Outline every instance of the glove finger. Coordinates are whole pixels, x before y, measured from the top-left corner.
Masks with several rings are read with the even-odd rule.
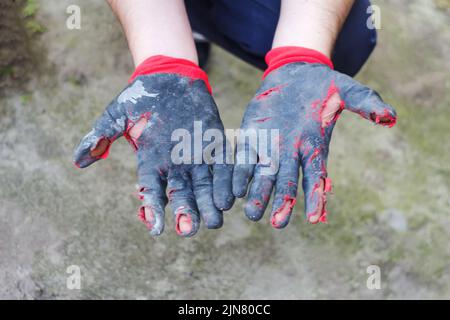
[[[389,127],[395,126],[397,118],[395,109],[390,105],[384,102],[377,92],[361,84],[348,76],[341,74],[338,79],[338,85],[342,91],[341,94],[346,104],[345,108],[360,115],[364,118],[373,121],[374,123]]]
[[[233,183],[232,187],[233,193],[236,197],[241,198],[245,196],[247,192],[248,185],[250,180],[253,175],[254,168],[257,161],[257,155],[255,149],[251,147],[247,141],[242,141],[240,140],[237,145],[236,150],[235,164],[233,172]]]
[[[208,130],[203,137],[204,141],[210,141],[214,139],[214,142],[204,147],[203,153],[205,158],[205,163],[212,165],[213,173],[213,197],[215,206],[221,210],[229,210],[232,206],[234,202],[234,196],[232,192],[232,187],[233,167],[232,163],[233,157],[231,144],[227,138],[222,127],[219,129],[215,129],[215,135],[212,130]],[[209,136],[208,132],[212,132]]]
[[[140,190],[139,191],[139,196],[142,201],[142,205],[139,209],[138,217],[144,222],[152,236],[160,235],[164,229],[164,209],[167,203],[167,198],[165,192],[167,182],[160,176],[158,172],[153,172],[148,174],[140,174],[139,179]]]
[[[80,168],[83,168],[88,166],[100,159],[104,159],[108,156],[110,144],[124,134],[126,126],[126,117],[122,114],[120,112],[118,105],[114,102],[102,114],[95,123],[93,128],[81,141],[75,150],[73,160],[74,164]]]
[[[197,206],[199,210],[205,224],[208,229],[215,229],[220,228],[223,224],[223,215],[221,211],[217,209],[214,204],[213,195],[213,178],[208,166],[209,165],[198,165],[194,166],[191,172],[193,189],[196,201]]]
[[[247,194],[247,188],[250,180],[253,174],[254,166],[255,165],[235,165],[233,175],[233,193],[235,197],[242,198]]]
[[[170,205],[174,216],[176,232],[181,236],[188,237],[193,236],[198,231],[200,219],[194,195],[193,193],[191,180],[189,176],[186,172],[181,172],[177,169],[169,171],[168,182],[168,196]]]
[[[296,159],[289,159],[289,160],[282,162],[276,180],[276,186],[271,215],[271,225],[276,228],[284,228],[289,222],[292,212],[292,210],[296,202],[299,176],[299,161]]]
[[[262,167],[256,164],[255,169],[254,177],[250,187],[248,198],[244,210],[246,215],[249,219],[253,221],[257,221],[261,219],[267,207],[273,188],[275,180],[276,175],[269,175],[261,173]]]
[[[327,178],[326,163],[327,152],[324,147],[319,147],[304,154],[302,158],[303,178],[302,184],[304,192],[305,206],[305,211],[308,222],[315,224],[319,222],[326,222],[327,211],[326,208],[326,199],[327,193],[331,191],[331,179]]]
[[[215,206],[221,210],[229,210],[232,206],[234,202],[235,198],[233,194],[232,188],[233,172],[233,166],[225,164],[217,164],[213,166],[213,194],[214,202]]]

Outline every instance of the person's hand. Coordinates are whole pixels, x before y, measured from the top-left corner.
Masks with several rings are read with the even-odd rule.
[[[326,195],[331,189],[331,181],[327,176],[326,165],[330,140],[335,123],[344,109],[350,110],[375,123],[391,127],[396,123],[396,114],[393,108],[384,102],[376,92],[362,85],[351,78],[333,70],[331,61],[316,51],[298,47],[280,47],[269,52],[266,58],[269,67],[266,71],[264,81],[247,108],[240,129],[279,129],[279,170],[274,174],[261,173],[267,165],[246,163],[235,165],[233,177],[233,192],[236,197],[242,197],[246,195],[248,182],[253,177],[244,211],[248,218],[255,221],[260,220],[267,206],[274,185],[275,189],[270,223],[277,228],[284,228],[288,223],[296,199],[300,165],[303,172],[303,185],[306,217],[310,223],[326,222]],[[241,153],[246,150],[261,153],[252,146],[246,144],[238,145],[236,158],[245,159]]]
[[[207,228],[220,228],[223,222],[222,211],[230,208],[234,200],[231,189],[232,166],[223,164],[215,164],[210,167],[201,154],[199,158],[182,152],[191,152],[195,147],[191,142],[194,138],[194,134],[201,139],[206,129],[216,129],[223,134],[223,125],[211,94],[206,74],[194,64],[185,60],[159,56],[155,56],[148,59],[137,68],[130,85],[115,98],[96,122],[93,129],[82,139],[74,154],[74,162],[78,167],[83,168],[100,159],[107,157],[110,144],[123,134],[136,151],[138,162],[139,195],[143,202],[138,214],[147,226],[151,235],[160,235],[164,227],[164,209],[167,202],[166,189],[175,220],[175,229],[181,236],[192,236],[197,232],[200,222],[200,214]],[[187,134],[184,141],[187,147],[180,153],[172,154],[174,146],[179,144],[180,135],[176,135],[176,141],[172,141],[172,135],[176,129],[183,129],[179,132]],[[188,159],[181,164],[173,159],[180,156]],[[201,153],[205,144],[200,140]]]

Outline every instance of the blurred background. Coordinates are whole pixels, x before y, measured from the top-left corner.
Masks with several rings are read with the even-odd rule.
[[[54,1],[32,0],[0,0],[0,298],[52,299],[109,298],[145,299],[232,299],[335,299],[358,298],[377,299],[450,298],[450,0],[375,0],[381,9],[381,27],[378,46],[357,79],[380,92],[384,99],[396,107],[399,117],[398,125],[390,129],[375,126],[353,114],[345,112],[335,128],[328,165],[330,177],[334,180],[334,192],[329,201],[329,224],[316,226],[305,224],[301,199],[289,227],[282,231],[271,228],[266,217],[256,224],[244,218],[241,200],[226,214],[224,227],[219,230],[202,230],[192,239],[179,238],[174,232],[171,214],[167,214],[166,232],[160,238],[151,238],[136,215],[139,202],[134,195],[136,182],[135,157],[125,139],[114,143],[109,158],[81,171],[71,163],[72,150],[105,107],[124,86],[133,70],[131,58],[120,26],[105,1],[72,0]],[[225,127],[238,128],[246,105],[259,85],[261,73],[214,46],[209,67],[210,78]],[[81,30],[68,30],[66,8],[73,3],[81,8]],[[81,268],[81,290],[69,290],[66,284],[70,264]],[[381,290],[369,290],[366,285],[370,264],[381,268]]]

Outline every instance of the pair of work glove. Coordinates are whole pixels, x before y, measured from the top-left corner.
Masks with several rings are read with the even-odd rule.
[[[162,56],[151,57],[138,66],[130,80],[130,85],[113,100],[88,134],[83,138],[75,151],[74,162],[78,167],[83,168],[100,159],[107,157],[111,143],[123,135],[136,151],[138,162],[139,195],[143,203],[139,210],[139,216],[146,225],[151,235],[160,235],[164,230],[164,208],[169,201],[174,217],[175,229],[180,236],[192,236],[198,231],[201,219],[207,228],[220,228],[223,223],[223,211],[231,208],[236,197],[244,197],[249,189],[245,212],[248,218],[255,221],[261,219],[275,188],[270,220],[273,227],[282,228],[288,224],[296,200],[300,166],[303,173],[304,206],[307,219],[310,223],[326,222],[326,194],[331,191],[331,180],[327,177],[326,164],[332,130],[341,112],[345,109],[358,113],[363,117],[381,125],[392,126],[396,123],[396,113],[392,107],[384,103],[377,93],[347,76],[333,70],[333,64],[327,57],[314,50],[298,47],[282,47],[271,50],[266,57],[268,67],[263,77],[263,82],[247,108],[240,129],[278,131],[276,170],[266,170],[274,163],[237,161],[234,165],[225,161],[229,156],[222,122],[212,95],[207,76],[197,65],[186,60]],[[186,146],[191,147],[191,142],[212,128],[222,134],[223,139],[215,142],[222,154],[214,154],[211,160],[190,155],[182,155],[193,160],[181,163],[173,161],[173,150],[180,142],[173,137],[173,133],[180,129],[188,135]],[[247,159],[242,153],[252,154],[261,161],[262,152],[267,155],[267,150],[259,150],[246,139],[238,139],[236,159]],[[202,149],[210,144],[202,141]]]

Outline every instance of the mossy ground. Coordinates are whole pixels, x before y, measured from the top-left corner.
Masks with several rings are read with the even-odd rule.
[[[398,125],[391,129],[374,126],[355,115],[344,112],[334,132],[329,161],[329,173],[334,182],[334,193],[329,202],[330,217],[328,225],[312,226],[304,222],[301,193],[291,225],[282,231],[272,229],[266,218],[256,224],[243,218],[242,200],[226,215],[222,230],[203,230],[194,239],[181,239],[174,234],[169,211],[166,232],[159,239],[150,238],[134,213],[140,202],[133,196],[136,180],[134,154],[124,141],[119,141],[112,147],[110,159],[81,171],[71,164],[72,150],[110,100],[123,88],[132,69],[131,60],[120,27],[104,2],[78,1],[37,1],[29,10],[45,31],[39,38],[37,46],[46,48],[41,70],[35,73],[24,91],[10,94],[0,100],[0,272],[0,297],[17,298],[295,298],[449,298],[450,165],[450,127],[449,123],[450,87],[450,28],[448,12],[425,0],[374,1],[382,7],[382,23],[377,50],[357,79],[378,90],[387,101],[396,107],[399,115]],[[214,48],[209,70],[215,97],[226,127],[238,128],[246,105],[258,86],[261,73],[218,48]],[[69,30],[65,28],[66,6],[77,3],[82,9],[82,30]],[[66,268],[72,264],[81,266],[83,290],[68,290]],[[366,267],[372,264],[380,265],[382,273],[382,290],[368,290]]]

